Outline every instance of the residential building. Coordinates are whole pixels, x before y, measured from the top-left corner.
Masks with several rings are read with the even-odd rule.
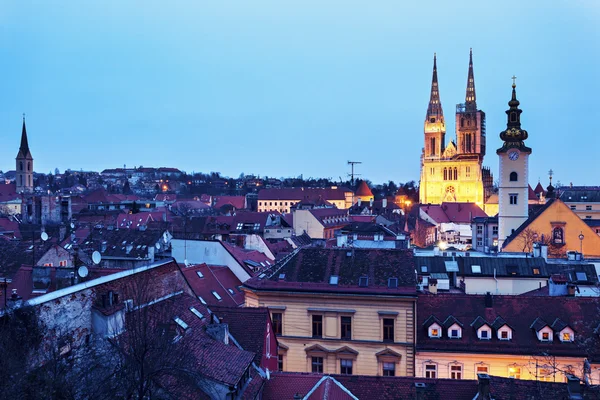
[[[485,113],[477,108],[472,57],[472,52],[470,52],[468,76],[465,103],[456,106],[456,143],[452,141],[446,143],[446,127],[439,92],[436,57],[434,54],[434,63],[430,99],[424,124],[424,145],[421,156],[420,203],[425,204],[440,204],[444,202],[475,202],[479,207],[483,207],[492,186],[493,178],[489,169],[482,166],[483,161],[486,151],[486,140]]]
[[[347,210],[334,208],[316,208],[312,209],[296,209],[293,213],[293,225],[295,235],[299,236],[305,233],[309,235],[312,239],[331,239],[335,237],[335,231],[348,224],[350,221]]]
[[[268,212],[277,211],[281,213],[289,213],[294,205],[303,201],[310,201],[314,202],[321,201],[327,201],[339,209],[347,209],[352,206],[352,202],[354,194],[349,188],[333,186],[329,188],[279,188],[263,189],[258,192],[258,203],[257,210],[260,212]]]
[[[13,216],[22,214],[22,199],[17,190],[16,184],[10,183],[6,183],[4,184],[0,184],[0,214],[4,215]]]
[[[486,253],[498,251],[498,217],[474,217],[471,224],[472,236],[472,249],[477,251]]]
[[[427,221],[436,226],[436,236],[438,240],[451,244],[471,245],[472,237],[472,228],[471,223],[474,218],[487,216],[483,210],[475,203],[445,202],[438,205],[419,205],[419,217]]]
[[[354,196],[354,202],[357,202],[359,200],[364,203],[368,203],[373,201],[374,200],[374,196],[366,181],[362,180],[361,180],[357,188],[356,192]]]
[[[419,296],[417,304],[417,340],[416,377],[447,379],[474,379],[481,373],[502,377],[553,382],[565,382],[570,374],[586,379],[592,384],[600,384],[600,374],[597,342],[598,304],[595,298],[542,297],[438,294],[424,294]]]
[[[274,329],[279,339],[282,370],[289,371],[329,373],[359,375],[382,375],[413,376],[414,314],[416,297],[414,267],[412,253],[406,250],[383,250],[302,248],[296,251],[262,274],[244,283],[246,307],[267,307],[270,311]]]
[[[370,222],[354,222],[341,228],[336,238],[337,242],[335,246],[340,247],[365,248],[369,248],[410,249],[410,236],[408,232],[396,232],[386,226]]]
[[[600,220],[600,187],[578,186],[572,186],[563,187],[557,188],[558,198],[562,201],[583,220]]]

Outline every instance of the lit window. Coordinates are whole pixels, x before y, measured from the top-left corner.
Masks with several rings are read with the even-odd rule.
[[[437,365],[435,364],[426,364],[425,367],[425,378],[435,379],[437,376]]]
[[[504,330],[500,332],[500,339],[503,340],[509,340],[509,332],[505,330]]]
[[[67,265],[67,260],[62,260],[60,261],[59,262],[59,266],[62,267],[66,267]]]
[[[562,341],[565,342],[569,342],[573,339],[571,339],[571,334],[567,332],[564,332],[562,335]]]
[[[539,275],[540,273],[540,269],[538,268],[533,268],[533,274],[535,275]]]
[[[489,367],[486,365],[477,365],[476,368],[476,374],[487,374],[489,370]]]
[[[437,327],[433,327],[431,328],[430,329],[430,337],[439,337],[440,335],[440,329]]]
[[[542,340],[544,341],[548,341],[550,340],[550,336],[549,332],[542,332]]]
[[[509,378],[520,379],[521,373],[521,368],[519,367],[513,366],[508,368],[508,376]]]

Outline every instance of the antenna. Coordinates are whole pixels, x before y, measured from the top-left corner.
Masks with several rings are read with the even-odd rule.
[[[351,165],[351,173],[347,175],[351,177],[351,183],[353,187],[354,185],[354,178],[355,176],[359,176],[362,174],[355,174],[354,172],[354,168],[355,164],[362,164],[362,162],[358,161],[348,161],[347,164],[350,165]]]

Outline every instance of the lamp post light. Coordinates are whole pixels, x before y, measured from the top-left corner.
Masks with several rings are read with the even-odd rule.
[[[582,244],[584,237],[585,237],[582,232],[581,232],[579,236],[578,237],[580,241],[580,253],[583,258]]]

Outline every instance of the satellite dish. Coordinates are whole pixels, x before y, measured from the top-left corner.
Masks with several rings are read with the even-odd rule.
[[[157,242],[155,246],[157,250],[160,250],[161,246],[159,242]]]
[[[80,266],[78,269],[78,275],[82,278],[83,278],[87,277],[89,272],[87,267],[85,266]]]
[[[41,238],[43,241],[47,241],[49,238],[48,234],[46,232],[42,232],[41,234]]]
[[[94,251],[92,255],[92,260],[94,263],[95,264],[99,264],[102,258],[100,253],[98,251]]]
[[[72,221],[70,224],[71,229],[74,229],[75,227],[75,225]]]

